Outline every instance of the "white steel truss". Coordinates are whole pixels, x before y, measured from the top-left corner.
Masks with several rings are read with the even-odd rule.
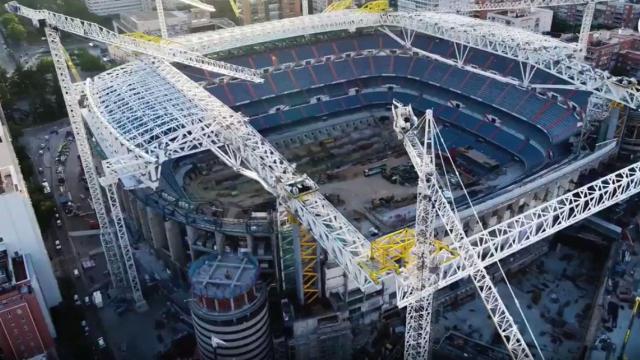
[[[583,17],[578,41],[579,55],[583,60],[586,55],[588,46],[589,36],[593,19],[594,14],[596,5],[596,1],[589,0],[586,5],[583,12]]]
[[[198,0],[178,0],[181,2],[207,11],[214,12],[216,11],[215,7],[209,4],[204,3]]]
[[[513,9],[520,9],[540,7],[551,7],[582,4],[589,2],[587,0],[491,0],[489,1],[468,3],[470,2],[463,2],[462,4],[454,2],[441,2],[439,7],[433,11],[440,12],[461,12],[484,11],[491,11]],[[593,2],[605,2],[609,0],[597,0]]]
[[[416,242],[411,252],[411,261],[405,271],[410,280],[408,284],[413,287],[414,292],[421,293],[428,288],[432,288],[438,281],[438,276],[435,246],[434,242],[435,236],[434,226],[436,222],[437,210],[434,205],[432,187],[436,186],[434,177],[435,169],[433,133],[435,124],[432,113],[429,109],[424,116],[425,137],[422,156],[424,160],[421,168],[416,169],[419,175],[415,226]],[[406,359],[422,359],[427,358],[430,347],[430,333],[434,293],[430,292],[423,295],[407,306],[404,355]],[[398,133],[399,137],[404,135],[404,130],[409,126],[417,126],[413,122],[415,116],[409,107],[400,106],[401,104],[393,102],[394,127]]]
[[[161,32],[161,36],[164,40],[169,38],[166,21],[165,17],[163,4],[163,0],[157,0],[155,1],[156,7],[156,11],[158,15],[159,26]]]
[[[433,148],[429,151],[424,147],[433,147],[433,140],[422,145],[417,135],[418,127],[409,128],[395,125],[398,122],[412,122],[417,125],[417,121],[402,117],[394,119],[394,128],[403,139],[404,145],[414,166],[418,171],[419,177],[432,177],[430,181],[423,180],[422,185],[418,187],[419,199],[424,196],[431,201],[427,202],[419,202],[418,206],[433,207],[443,222],[443,226],[449,235],[450,239],[449,245],[460,254],[461,263],[469,269],[469,274],[475,285],[485,306],[489,312],[509,352],[513,359],[534,359],[514,320],[509,313],[489,275],[482,264],[481,260],[464,231],[457,214],[448,201],[438,184],[435,165],[429,166],[430,159],[426,156],[433,153]],[[412,340],[424,340],[425,333],[420,334],[406,334],[406,339]],[[433,117],[427,113],[426,122],[433,122]],[[428,209],[416,209],[417,213],[428,212]],[[423,226],[435,227],[435,221]],[[423,328],[419,330],[426,332],[428,337],[429,328]],[[415,284],[410,284],[413,289],[421,288]],[[431,312],[431,310],[423,307],[423,311]],[[404,113],[413,113],[408,108]],[[402,113],[395,110],[394,116]],[[406,330],[417,330],[408,326]],[[416,281],[409,277],[408,282]],[[413,299],[419,302],[424,301],[420,299]],[[435,126],[427,124],[427,128]],[[428,170],[426,174],[420,170]],[[420,228],[417,223],[416,229]]]
[[[565,80],[566,84],[556,85],[540,84],[536,87],[559,88],[568,88],[588,91],[635,108],[640,107],[640,95],[635,81],[627,78],[615,77],[604,71],[596,69],[581,61],[577,47],[543,35],[495,23],[454,14],[429,12],[405,13],[364,14],[360,12],[347,10],[339,12],[284,19],[245,26],[187,35],[177,38],[179,42],[194,51],[207,54],[249,45],[311,34],[343,30],[353,31],[360,28],[383,27],[405,29],[448,40],[461,45],[473,47],[529,64]]]
[[[314,237],[358,285],[363,289],[374,285],[367,273],[360,265],[369,261],[369,241],[317,191],[317,185],[306,176],[297,174],[294,167],[248,123],[247,119],[229,108],[172,66],[160,60],[146,59],[141,61],[130,63],[97,76],[87,83],[86,91],[92,111],[102,123],[116,133],[128,149],[141,151],[152,159],[149,163],[158,164],[167,159],[209,149],[234,170],[257,181],[277,198],[312,233]],[[112,169],[128,169],[127,164],[122,163]],[[130,116],[135,118],[135,128],[131,127],[132,122],[125,119]],[[180,108],[173,108],[172,101]]]
[[[159,44],[121,35],[96,24],[46,10],[35,10],[21,5],[13,1],[5,5],[8,11],[30,19],[35,22],[44,20],[49,26],[84,37],[132,51],[149,55],[169,61],[181,63],[214,72],[255,82],[262,82],[263,80],[257,71],[236,65],[210,59],[186,49],[175,43],[165,43]]]
[[[119,241],[122,256],[127,272],[135,306],[138,311],[143,311],[147,309],[148,305],[143,297],[132,251],[128,237],[126,226],[121,209],[117,192],[117,183],[105,184],[106,190],[111,209],[111,213]]]
[[[470,242],[474,245],[475,251],[483,266],[489,265],[565,228],[633,195],[640,192],[640,162],[639,162],[561,196],[556,199],[532,209],[506,221],[469,237]],[[457,260],[452,266],[441,273],[439,287],[443,287],[469,275],[469,271]]]
[[[92,155],[81,113],[78,103],[79,97],[75,90],[66,64],[64,50],[56,30],[46,27],[45,32],[63,96],[71,126],[75,139],[88,186],[91,199],[100,229],[100,240],[106,257],[107,265],[114,287],[121,288],[126,286],[126,275],[118,256],[118,250],[106,211],[104,201]]]

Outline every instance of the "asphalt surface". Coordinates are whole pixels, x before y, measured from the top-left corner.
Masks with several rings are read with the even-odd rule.
[[[106,263],[98,235],[83,235],[89,230],[89,221],[96,220],[88,201],[89,195],[84,183],[80,181],[80,165],[74,141],[69,141],[69,156],[64,166],[65,182],[64,186],[58,186],[58,178],[56,174],[56,157],[60,146],[64,141],[69,128],[68,120],[63,120],[44,126],[26,130],[21,140],[31,158],[40,181],[48,181],[51,193],[56,201],[57,212],[61,221],[60,226],[53,224],[44,236],[45,244],[53,265],[57,277],[68,277],[73,278],[80,302],[77,309],[83,312],[89,327],[88,341],[97,349],[97,338],[106,336],[94,304],[84,305],[85,296],[91,297],[93,290],[102,289],[104,301],[106,301],[106,290],[109,285],[109,281]],[[63,196],[78,204],[83,216],[66,216],[59,201]],[[95,262],[95,267],[83,269],[81,260],[88,258]],[[108,351],[96,351],[96,357],[101,358],[111,358]],[[55,240],[60,241],[61,249],[56,249]],[[79,276],[75,276],[75,270],[79,271]],[[76,235],[69,237],[69,233]]]

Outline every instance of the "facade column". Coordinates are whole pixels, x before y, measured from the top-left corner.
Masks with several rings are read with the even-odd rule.
[[[196,261],[197,257],[193,248],[193,245],[200,236],[202,236],[202,232],[201,230],[189,225],[186,225],[187,239],[189,246],[190,251],[191,261]]]
[[[167,247],[167,242],[164,224],[163,216],[154,211],[147,207],[147,214],[149,222],[150,231],[154,246],[157,249],[162,249]]]
[[[216,249],[217,251],[220,255],[225,252],[225,236],[222,232],[215,231],[214,233],[216,244]]]
[[[172,260],[181,267],[184,267],[186,264],[186,255],[182,240],[183,238],[182,232],[180,228],[180,224],[173,220],[169,220],[165,222],[166,235],[168,242],[169,250]]]
[[[255,255],[257,251],[256,250],[254,245],[255,241],[254,236],[250,234],[247,234],[246,237],[247,247],[250,253],[250,254]]]
[[[137,217],[139,221],[142,234],[144,239],[148,242],[152,242],[152,239],[149,224],[146,206],[140,201],[136,201],[137,205]]]

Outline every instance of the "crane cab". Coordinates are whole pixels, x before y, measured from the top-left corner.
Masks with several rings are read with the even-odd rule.
[[[285,183],[285,188],[288,193],[294,198],[298,198],[304,195],[314,192],[318,190],[317,186],[307,175],[303,175],[303,176]]]

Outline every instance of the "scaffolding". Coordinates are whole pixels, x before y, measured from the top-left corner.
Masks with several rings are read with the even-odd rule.
[[[411,228],[405,228],[378,238],[372,241],[371,246],[371,258],[374,263],[378,265],[376,268],[368,267],[368,271],[373,281],[378,282],[384,276],[392,272],[398,274],[402,268],[407,268],[412,261],[411,252],[416,243],[415,229]],[[434,255],[439,264],[444,265],[453,261],[459,257],[459,253],[443,242],[439,240],[434,240]]]
[[[298,224],[298,231],[300,247],[300,255],[302,274],[302,289],[304,304],[309,304],[316,300],[320,296],[319,287],[318,262],[318,248],[317,243],[313,237],[305,228]]]

